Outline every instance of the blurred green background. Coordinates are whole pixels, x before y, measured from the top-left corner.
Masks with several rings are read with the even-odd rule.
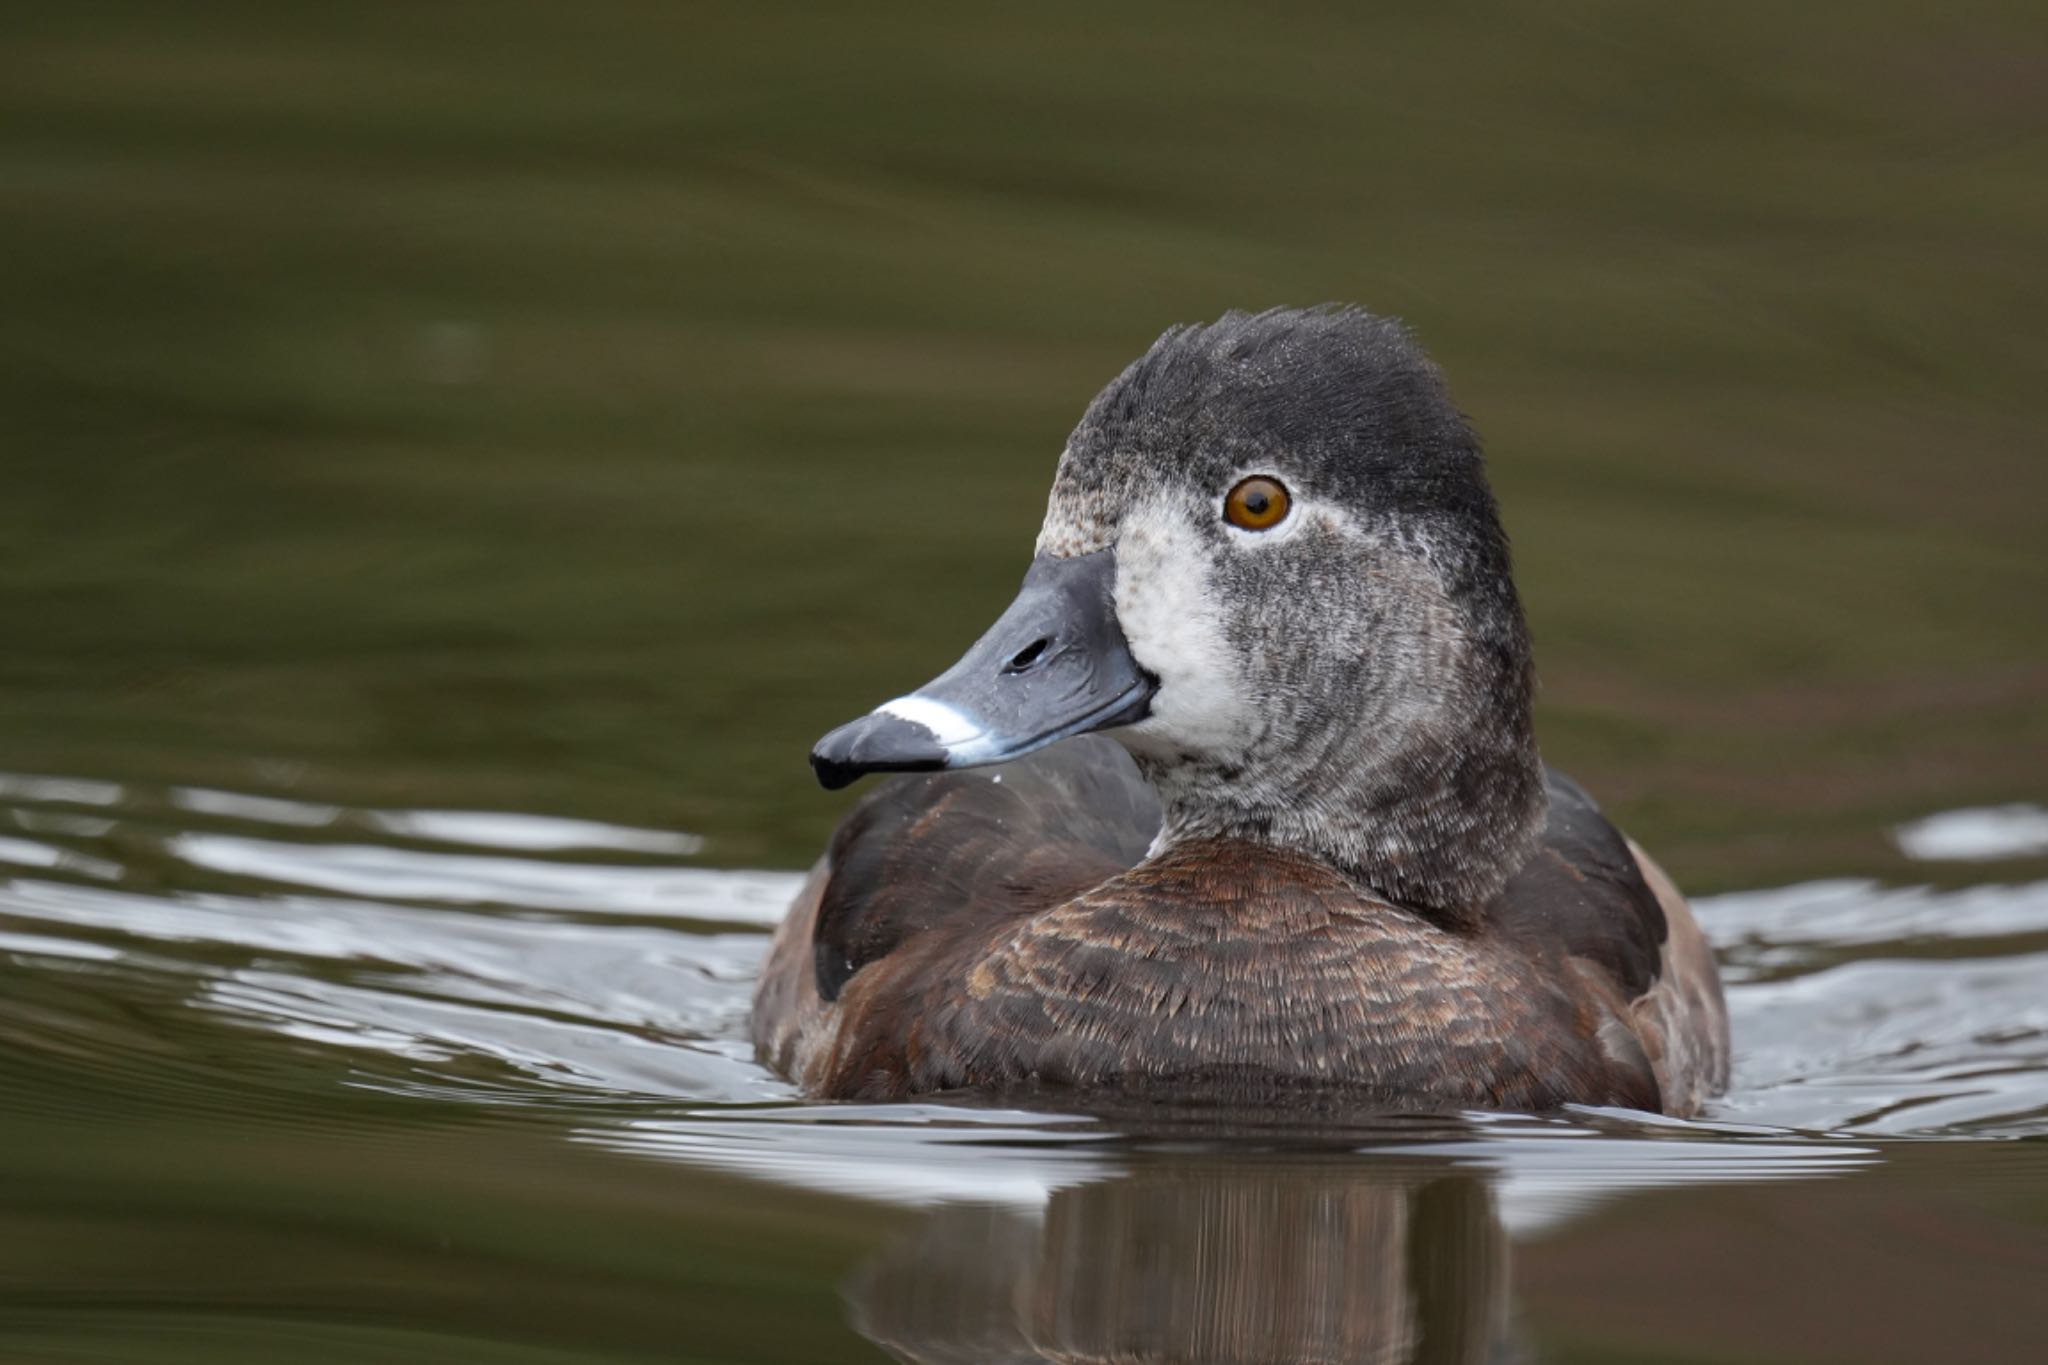
[[[1487,439],[1538,643],[1543,744],[1696,892],[1854,872],[1926,880],[1885,838],[1898,819],[2048,791],[2048,8],[2031,3],[1167,5],[924,5],[0,2],[0,771],[114,778],[143,793],[118,807],[11,811],[9,831],[88,842],[114,878],[40,865],[136,918],[249,889],[165,853],[183,832],[154,784],[193,784],[382,808],[504,808],[697,831],[717,866],[802,866],[847,801],[816,790],[803,759],[815,735],[946,665],[1004,603],[1027,560],[1056,453],[1092,393],[1166,326],[1240,308],[1348,299],[1410,322]],[[342,1032],[257,1031],[210,992],[250,968],[377,985],[394,967],[176,937],[154,941],[29,919],[0,963],[0,1354],[15,1360],[878,1359],[849,1326],[848,1276],[913,1224],[908,1213],[626,1156],[574,1139],[604,1106],[515,1088],[498,1105],[403,1090]],[[1549,1355],[1580,1360],[2024,1360],[2044,1215],[2039,1143],[1908,1142],[1867,1177],[1628,1199],[1515,1249],[1516,1310]],[[291,887],[236,903],[252,924],[333,913]],[[704,1105],[736,1154],[761,1144],[748,1105]],[[1958,962],[1956,1031],[2026,1028],[1964,1007],[1983,976]],[[401,961],[449,912],[415,907]],[[663,1112],[661,1097],[619,1094],[621,1113]],[[1408,1178],[1361,1160],[1357,1185]],[[1887,975],[1860,1002],[1880,1023]]]
[[[1900,867],[1886,825],[1944,807],[2041,796],[2048,755],[2048,465],[2042,448],[2048,373],[2048,30],[2039,4],[1355,7],[674,5],[6,3],[0,20],[0,762],[12,769],[301,793],[370,804],[505,806],[702,831],[714,863],[795,866],[815,855],[843,801],[814,790],[802,759],[816,733],[936,671],[982,629],[1021,573],[1062,438],[1095,390],[1166,325],[1236,308],[1350,299],[1413,324],[1487,439],[1539,647],[1543,743],[1696,890]]]

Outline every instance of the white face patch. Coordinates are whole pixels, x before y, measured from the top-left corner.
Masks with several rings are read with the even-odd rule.
[[[1149,738],[1208,755],[1228,754],[1258,742],[1264,726],[1236,657],[1223,632],[1223,606],[1210,587],[1208,558],[1184,511],[1168,504],[1135,507],[1124,517],[1117,547],[1115,610],[1134,659],[1161,682],[1148,718],[1125,732],[1139,748]]]

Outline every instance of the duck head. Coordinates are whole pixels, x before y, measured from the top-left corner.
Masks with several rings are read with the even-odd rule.
[[[869,771],[970,767],[1010,760],[1067,736],[1101,730],[1124,744],[1162,799],[1161,846],[1212,836],[1286,847],[1317,856],[1396,902],[1455,916],[1482,906],[1531,851],[1543,814],[1542,781],[1530,724],[1532,669],[1505,541],[1474,437],[1433,367],[1397,324],[1350,308],[1270,311],[1167,332],[1093,401],[1061,456],[1036,552],[1017,600],[955,666],[930,683],[823,737],[811,757],[821,782],[836,788]]]

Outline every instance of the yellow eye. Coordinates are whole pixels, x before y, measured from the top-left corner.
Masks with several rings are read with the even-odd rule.
[[[1246,530],[1261,531],[1272,528],[1285,518],[1290,508],[1290,496],[1286,488],[1276,479],[1256,475],[1243,479],[1231,489],[1225,500],[1225,516],[1231,524]]]

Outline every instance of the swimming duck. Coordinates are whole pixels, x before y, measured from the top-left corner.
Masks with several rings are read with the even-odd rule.
[[[1664,873],[1572,781],[1541,763],[1532,733],[1530,646],[1478,440],[1403,327],[1352,307],[1242,313],[1168,332],[1094,398],[1059,460],[1045,518],[1017,599],[950,670],[819,740],[810,762],[828,789],[873,772],[898,772],[846,815],[774,940],[753,1005],[759,1056],[813,1096],[879,1100],[952,1090],[1262,1105],[1340,1101],[1390,1109],[1539,1111],[1577,1102],[1687,1115],[1726,1085],[1729,1044],[1719,976],[1687,904]]]

